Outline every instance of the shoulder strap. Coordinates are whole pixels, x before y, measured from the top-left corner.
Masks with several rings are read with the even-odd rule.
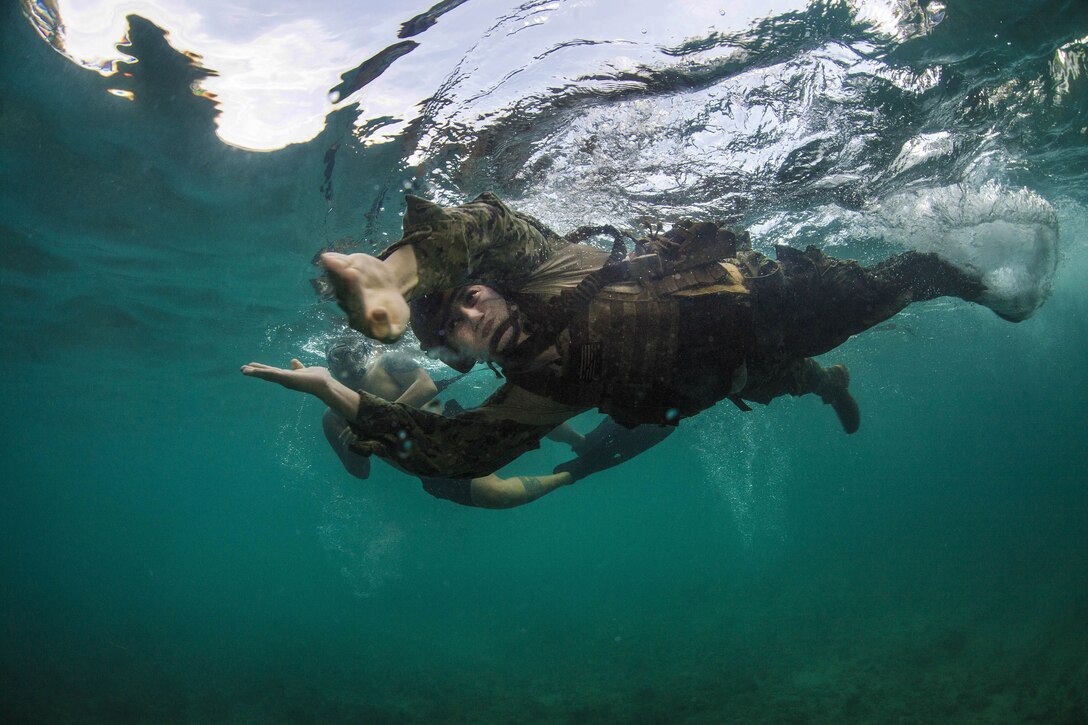
[[[535,329],[529,337],[512,351],[504,368],[516,370],[528,365],[537,358],[539,354],[554,344],[557,337],[569,324],[576,315],[588,309],[589,305],[602,288],[624,279],[628,274],[627,249],[621,234],[612,227],[583,227],[568,236],[586,231],[584,238],[601,233],[614,233],[614,242],[612,250],[604,265],[599,269],[586,275],[576,287],[564,290],[556,297],[550,299],[541,321],[534,320]],[[520,325],[516,314],[507,319],[507,323]],[[492,340],[500,338],[497,331]]]

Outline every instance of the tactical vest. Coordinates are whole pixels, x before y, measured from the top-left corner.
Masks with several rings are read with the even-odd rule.
[[[585,308],[574,314],[555,343],[562,356],[559,371],[553,374],[538,370],[506,371],[511,383],[554,400],[576,406],[596,407],[624,425],[673,424],[739,391],[745,380],[745,359],[752,348],[753,331],[749,291],[735,261],[722,261],[746,247],[747,239],[722,230],[728,237],[723,244],[713,238],[706,244],[679,243],[671,255],[644,245],[642,254],[627,261],[627,279],[599,290]]]

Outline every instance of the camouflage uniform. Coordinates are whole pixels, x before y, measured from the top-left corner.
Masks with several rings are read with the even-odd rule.
[[[444,208],[416,196],[408,195],[403,224],[403,237],[378,255],[382,260],[401,247],[411,244],[416,256],[419,282],[408,295],[408,299],[460,286],[471,280],[484,279],[516,288],[527,279],[531,272],[568,243],[533,217],[512,210],[492,193],[484,193],[466,205]]]
[[[974,299],[983,291],[979,282],[931,254],[906,253],[870,268],[825,256],[813,246],[803,252],[778,246],[776,261],[750,249],[746,238],[712,224],[683,222],[663,236],[642,241],[638,248],[666,260],[655,269],[641,270],[631,261],[627,280],[605,286],[571,317],[553,341],[561,359],[546,369],[503,364],[508,382],[480,407],[448,419],[365,396],[354,424],[360,436],[357,453],[377,453],[419,476],[473,477],[493,472],[539,444],[539,439],[564,420],[595,406],[626,425],[671,424],[729,398],[745,409],[744,400],[766,404],[779,395],[826,394],[831,382],[826,371],[810,358],[833,349],[851,336],[894,315],[909,303],[945,295]],[[546,318],[549,302],[602,267],[608,254],[587,245],[572,245],[531,218],[512,211],[489,193],[466,205],[447,210],[410,197],[404,238],[384,254],[408,243],[415,249],[420,281],[413,297],[478,281],[506,291],[531,320]]]

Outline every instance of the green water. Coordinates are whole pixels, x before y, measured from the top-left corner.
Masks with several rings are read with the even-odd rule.
[[[318,191],[324,151],[340,131],[336,117],[316,140],[264,155],[225,147],[186,105],[124,105],[102,92],[109,82],[56,54],[32,32],[16,9],[3,18],[1,172],[4,373],[0,378],[4,470],[0,497],[0,717],[9,722],[711,723],[1088,722],[1088,447],[1085,443],[1088,254],[1084,181],[1059,161],[1082,153],[1075,131],[1032,144],[1018,178],[1053,203],[1062,232],[1062,255],[1049,301],[1032,319],[1014,326],[966,302],[938,301],[912,307],[889,328],[857,336],[826,359],[848,364],[864,419],[859,434],[846,437],[829,409],[812,399],[785,399],[746,414],[725,403],[689,421],[650,454],[510,512],[475,510],[428,497],[416,480],[380,464],[366,483],[347,477],[321,437],[319,403],[238,375],[238,365],[253,359],[282,364],[294,354],[318,364],[320,343],[338,328],[339,312],[313,298],[311,256],[332,237],[362,234],[378,190],[392,190],[370,232],[397,236],[400,184],[412,174],[396,144],[357,149],[338,160],[336,208],[326,227],[327,204]],[[507,471],[540,473],[569,454],[547,442]],[[779,208],[784,223],[805,223],[808,206],[796,195]],[[461,395],[480,397],[494,382],[477,373]],[[1046,60],[1034,47],[1001,73]],[[1039,8],[1040,37],[1065,38]],[[438,195],[470,194],[473,181],[438,187]]]

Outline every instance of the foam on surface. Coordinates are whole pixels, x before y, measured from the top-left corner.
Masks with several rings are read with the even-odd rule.
[[[978,190],[965,184],[912,190],[886,198],[875,209],[875,232],[889,241],[917,251],[934,252],[962,269],[980,277],[988,289],[979,301],[1003,317],[1017,321],[1028,318],[1049,296],[1058,258],[1058,224],[1054,209],[1041,196],[1027,189],[1011,190],[995,182],[987,182]]]

